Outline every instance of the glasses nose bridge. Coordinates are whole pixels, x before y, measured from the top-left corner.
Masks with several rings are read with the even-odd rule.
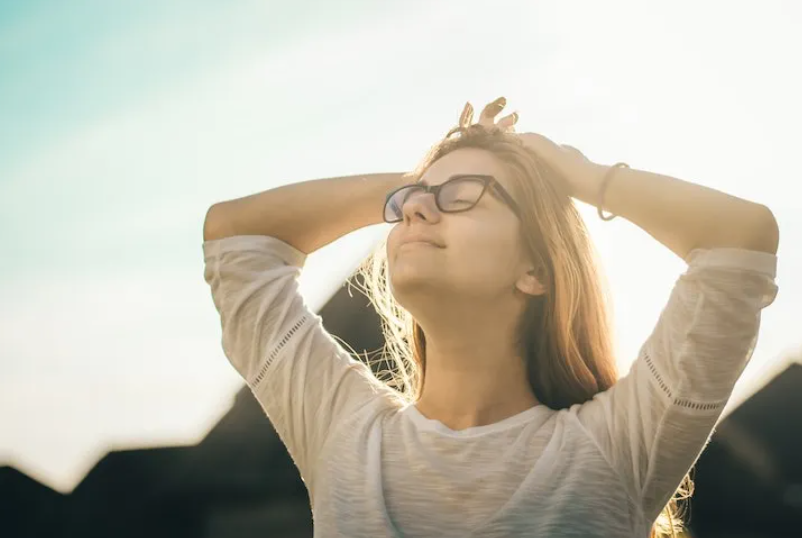
[[[434,185],[418,184],[424,193],[431,194],[436,198],[442,185]]]
[[[403,205],[402,213],[406,213],[406,208],[410,206],[412,214],[417,212],[414,208],[414,204],[418,203],[419,204],[424,203],[419,199],[422,194],[432,194],[433,196],[432,202],[434,203],[434,209],[440,213],[440,208],[437,199],[439,192],[442,185],[428,185],[420,183],[415,186],[419,188],[417,195],[410,196]],[[409,206],[411,202],[413,205]]]

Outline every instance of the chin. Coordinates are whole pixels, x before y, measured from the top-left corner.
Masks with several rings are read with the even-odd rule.
[[[431,297],[444,287],[444,283],[437,278],[442,274],[434,275],[426,274],[422,271],[416,271],[412,268],[407,268],[400,271],[395,271],[390,273],[389,283],[391,291],[400,304],[402,298],[409,298],[417,296]]]

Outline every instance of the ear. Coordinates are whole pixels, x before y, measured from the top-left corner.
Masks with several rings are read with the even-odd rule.
[[[536,270],[532,269],[519,277],[516,283],[516,289],[528,295],[538,296],[544,294],[546,290],[540,279],[538,278]]]

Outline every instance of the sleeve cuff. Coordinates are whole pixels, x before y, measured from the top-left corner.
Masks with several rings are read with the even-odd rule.
[[[239,235],[203,242],[202,246],[205,258],[218,256],[227,252],[247,250],[262,251],[275,255],[289,265],[300,267],[304,265],[307,255],[286,242],[272,236],[254,235]]]
[[[777,256],[766,252],[734,248],[717,248],[715,249],[695,249],[687,255],[686,260],[690,269],[711,268],[739,269],[763,274],[772,278],[776,278]]]

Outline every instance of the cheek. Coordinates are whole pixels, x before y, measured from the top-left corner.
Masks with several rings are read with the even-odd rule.
[[[460,244],[458,255],[461,272],[470,275],[470,279],[480,283],[486,280],[491,287],[493,282],[507,282],[514,271],[516,260],[516,242],[506,234],[489,230],[478,231],[478,232]]]
[[[386,244],[386,253],[389,260],[393,251],[394,251],[397,240],[399,225],[397,224],[393,226],[393,227],[387,237]]]

